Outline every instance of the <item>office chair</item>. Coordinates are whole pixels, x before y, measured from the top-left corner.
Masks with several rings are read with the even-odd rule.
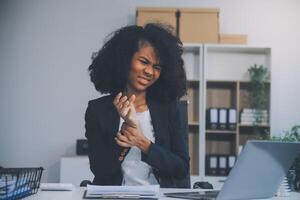
[[[90,185],[93,183],[89,180],[83,180],[82,182],[81,180],[80,187],[85,187],[89,184]]]

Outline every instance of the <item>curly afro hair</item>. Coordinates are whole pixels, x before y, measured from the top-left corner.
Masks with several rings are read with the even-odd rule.
[[[134,54],[136,52],[141,48],[141,42],[148,42],[154,49],[156,54],[160,61],[161,73],[159,79],[147,89],[147,97],[157,101],[166,102],[178,99],[186,94],[186,74],[184,68],[184,63],[182,57],[182,43],[177,37],[172,34],[172,28],[163,25],[150,23],[152,24],[147,24],[143,27],[134,25],[124,27],[112,33],[103,46],[93,58],[92,64],[88,68],[90,74],[90,78],[98,92],[103,93],[108,93],[115,95],[121,91],[124,91],[127,84],[128,77],[131,66],[131,61]]]

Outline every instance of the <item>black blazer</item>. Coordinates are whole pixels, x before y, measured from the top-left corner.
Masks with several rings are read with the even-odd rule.
[[[142,160],[151,166],[156,177],[161,187],[189,187],[189,180],[182,185],[181,180],[189,178],[189,158],[187,142],[187,127],[186,112],[182,114],[179,101],[175,101],[167,104],[163,104],[147,100],[154,130],[155,142],[151,144],[148,154],[142,153]],[[118,131],[120,118],[113,104],[113,96],[107,96],[89,101],[85,116],[86,137],[88,137],[90,168],[95,177],[93,183],[99,185],[121,185],[123,178],[121,167],[122,161],[119,156],[126,154],[126,150],[115,143],[114,138]]]

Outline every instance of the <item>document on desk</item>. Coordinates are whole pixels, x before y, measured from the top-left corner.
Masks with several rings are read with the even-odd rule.
[[[83,198],[88,199],[158,199],[159,191],[159,185],[134,186],[103,186],[91,185],[87,185],[87,189],[84,194]]]

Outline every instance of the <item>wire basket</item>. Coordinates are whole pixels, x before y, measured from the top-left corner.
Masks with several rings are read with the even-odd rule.
[[[11,200],[20,199],[33,194],[37,193],[37,192],[39,188],[43,169],[44,168],[41,167],[37,168],[0,168],[0,200]]]

